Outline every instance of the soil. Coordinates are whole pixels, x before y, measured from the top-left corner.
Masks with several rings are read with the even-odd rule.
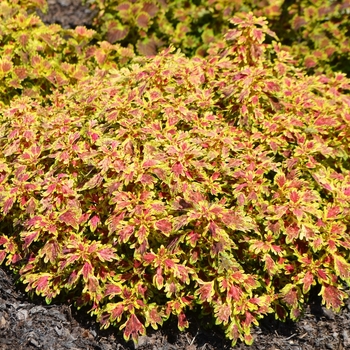
[[[47,350],[125,350],[129,349],[148,350],[213,350],[232,349],[230,342],[226,340],[223,331],[218,327],[209,328],[205,326],[211,321],[206,319],[199,320],[195,314],[189,315],[190,327],[184,333],[177,330],[176,320],[170,319],[159,331],[148,330],[147,336],[140,337],[137,347],[131,342],[126,343],[116,329],[111,328],[102,331],[94,319],[88,315],[85,309],[77,310],[72,306],[65,304],[58,304],[46,305],[42,299],[37,297],[31,300],[24,290],[23,285],[15,283],[15,276],[3,266],[0,270],[0,350],[42,349]],[[304,314],[299,322],[288,321],[284,323],[275,320],[273,315],[266,317],[252,331],[255,340],[252,346],[239,343],[233,348],[237,350],[343,350],[350,349],[350,299],[348,299],[345,307],[337,314],[325,309],[322,304],[316,287],[313,292]],[[49,6],[49,12],[45,15],[41,15],[45,23],[58,23],[67,28],[91,23],[93,13],[78,0],[48,0]]]

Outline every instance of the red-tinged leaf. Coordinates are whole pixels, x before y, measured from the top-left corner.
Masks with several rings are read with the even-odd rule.
[[[151,325],[153,329],[157,330],[158,328],[158,324],[161,325],[163,324],[162,314],[158,311],[156,307],[152,307],[147,313],[147,317],[146,319],[145,326],[148,327],[148,325]]]
[[[46,275],[39,277],[37,281],[32,285],[35,286],[36,286],[36,291],[40,293],[40,292],[44,292],[43,293],[48,289],[49,285],[48,281],[51,276],[49,275]]]
[[[112,284],[107,284],[105,292],[105,296],[109,296],[109,300],[110,299],[117,295],[121,294],[122,289],[118,285]]]
[[[12,258],[11,261],[12,264],[16,264],[17,263],[22,259],[20,254],[15,253]]]
[[[242,105],[241,110],[242,115],[246,115],[248,113],[248,109],[246,105]]]
[[[145,333],[145,328],[141,322],[138,319],[135,314],[131,314],[126,323],[119,328],[121,329],[125,328],[123,335],[125,340],[128,341],[131,335],[132,340],[136,343],[139,336],[140,335],[144,335]]]
[[[245,314],[245,319],[242,325],[243,325],[244,329],[249,330],[251,326],[252,323],[257,323],[256,320],[252,314],[248,311],[246,311]]]
[[[148,160],[147,160],[142,164],[142,168],[148,168],[156,165],[159,163],[156,160],[150,159]]]
[[[341,256],[333,254],[334,263],[335,273],[343,279],[349,281],[350,277],[350,264]]]
[[[116,259],[116,256],[113,249],[111,248],[103,248],[96,251],[96,254],[100,261],[104,262],[105,261],[111,261],[114,259]]]
[[[330,239],[326,242],[328,242],[328,247],[329,251],[333,253],[337,251],[337,249],[336,242],[334,240]]]
[[[102,174],[96,174],[87,182],[86,182],[82,188],[82,190],[88,189],[92,189],[96,187],[100,186],[103,180],[103,176],[100,175]]]
[[[299,307],[294,307],[296,308],[292,308],[290,312],[291,319],[293,320],[297,320],[299,319],[301,315],[301,311]]]
[[[211,302],[214,295],[215,295],[214,282],[214,281],[210,282],[201,282],[201,285],[195,293],[197,295],[199,295],[201,301],[204,302]]]
[[[295,16],[292,22],[293,29],[296,30],[300,29],[303,26],[307,23],[304,17],[299,16]]]
[[[227,294],[227,295],[229,299],[231,298],[235,301],[239,301],[242,295],[242,289],[234,285],[232,285],[229,290]]]
[[[321,269],[318,269],[317,271],[318,277],[324,281],[328,281],[328,277],[325,271]]]
[[[71,287],[75,285],[75,284],[78,280],[80,275],[75,271],[73,271],[70,275],[66,284],[65,283],[65,287],[70,289]]]
[[[178,327],[180,331],[184,331],[185,329],[189,327],[189,324],[185,314],[182,311],[178,316]]]
[[[89,220],[89,224],[91,232],[94,232],[95,231],[97,227],[100,222],[100,220],[99,216],[95,215]]]
[[[192,231],[187,235],[186,239],[189,241],[189,242],[191,246],[192,247],[194,248],[197,244],[197,243],[200,238],[201,237],[199,233]]]
[[[90,38],[96,33],[94,30],[88,29],[86,27],[82,26],[77,26],[75,29],[75,33],[79,34],[78,35],[89,39]]]
[[[278,304],[275,307],[276,314],[279,320],[285,320],[287,315],[287,312],[284,307]]]
[[[319,295],[321,295],[323,303],[326,304],[326,308],[330,309],[331,308],[335,310],[339,310],[343,303],[342,301],[346,294],[335,287],[327,284],[323,285],[322,286],[321,291]]]
[[[332,207],[328,209],[327,214],[327,218],[335,218],[341,211],[339,207],[337,206],[333,207]]]
[[[232,321],[227,329],[226,333],[230,340],[231,338],[232,342],[232,346],[234,346],[239,338],[241,333],[239,329],[237,324],[236,323],[237,321],[235,320],[233,321]]]
[[[9,241],[7,237],[3,235],[4,236],[0,236],[0,245],[3,245]]]
[[[5,202],[3,207],[3,211],[4,215],[7,215],[9,211],[10,211],[13,206],[14,202],[15,202],[16,198],[15,196],[10,196],[12,197],[7,198]]]
[[[148,174],[142,174],[141,179],[140,177],[140,182],[144,185],[152,186],[151,188],[153,188],[153,185],[154,179],[152,175]]]
[[[3,263],[7,254],[8,253],[4,250],[0,250],[0,265]]]
[[[166,219],[161,219],[155,223],[156,228],[160,230],[163,233],[168,236],[172,230],[172,223]]]
[[[305,58],[304,63],[307,69],[308,68],[312,68],[316,66],[317,65],[317,61],[316,61],[315,57],[311,56],[309,56]]]
[[[252,335],[250,334],[244,334],[244,340],[245,344],[250,345],[252,345],[254,341],[254,339]]]
[[[145,29],[147,28],[149,23],[150,17],[146,12],[142,12],[137,16],[136,21],[138,26]]]
[[[321,117],[319,117],[314,123],[315,126],[334,126],[335,122],[333,118]]]
[[[143,11],[147,13],[150,17],[154,17],[158,11],[158,7],[154,4],[150,2],[147,2],[143,4]]]
[[[2,60],[0,60],[0,72],[4,73],[5,74],[12,70],[13,65],[11,61],[4,59]]]
[[[143,255],[143,259],[148,263],[150,263],[155,259],[156,259],[157,256],[155,254],[151,253],[147,253]]]
[[[346,187],[348,188],[344,189],[344,193],[343,191],[344,195],[349,196],[350,196],[350,187]]]
[[[164,263],[167,268],[172,269],[174,268],[175,264],[173,260],[169,259],[165,259]]]
[[[314,285],[315,283],[313,274],[309,271],[307,271],[305,275],[302,279],[301,281],[303,282],[303,293],[306,294],[309,292],[311,285]]]
[[[120,303],[112,304],[108,304],[107,310],[111,313],[110,319],[113,323],[113,321],[117,320],[118,323],[121,319],[122,315],[124,311],[124,305],[121,301]]]
[[[108,226],[109,234],[110,234],[114,233],[117,229],[119,225],[119,223],[123,220],[125,216],[125,212],[120,213],[122,214],[117,215],[113,215],[109,217],[106,221],[106,223]]]
[[[267,254],[265,254],[263,260],[264,258],[265,264],[265,268],[269,275],[273,275],[277,272],[278,268],[275,263],[273,259]]]
[[[129,27],[120,23],[120,22],[116,20],[113,20],[108,23],[107,28],[107,38],[108,42],[112,43],[112,44],[118,41],[125,39],[129,32]],[[101,51],[98,56],[97,54],[99,50],[96,50],[95,54],[96,60],[97,60],[99,64],[101,64],[105,61],[106,57],[106,55],[101,49]]]
[[[159,274],[158,271],[154,277],[153,282],[157,287],[160,291],[163,288],[164,284],[164,279],[160,272]]]
[[[66,211],[58,217],[58,219],[59,221],[68,225],[71,226],[77,230],[79,226],[79,218],[77,218],[77,213],[74,211],[69,209]]]
[[[265,37],[265,36],[262,30],[255,28],[253,28],[251,34],[252,38],[256,40],[258,43],[262,43],[264,41]]]
[[[40,233],[40,231],[35,231],[37,232],[26,232],[24,235],[22,232],[22,236],[24,236],[24,247],[27,248],[28,248],[33,241],[36,241]]]
[[[86,283],[88,281],[88,277],[93,274],[93,267],[90,262],[85,262],[83,266],[81,271],[82,271],[83,278]]]
[[[292,191],[290,194],[290,198],[292,202],[297,203],[300,198],[297,192],[296,191]]]
[[[131,6],[130,2],[123,2],[119,4],[116,8],[117,11],[128,11],[131,7]]]
[[[91,276],[91,274],[88,278],[88,287],[89,291],[95,293],[97,290],[99,286],[99,282],[97,278],[95,276]]]
[[[172,172],[174,173],[176,177],[179,177],[180,175],[184,176],[185,175],[183,165],[179,162],[178,162],[174,164],[172,168]]]
[[[126,243],[132,235],[134,231],[135,227],[130,225],[127,226],[123,228],[123,229],[119,231],[119,236],[122,243]]]
[[[231,305],[225,304],[220,304],[222,305],[217,305],[215,308],[215,315],[217,319],[216,324],[221,324],[222,322],[225,326],[227,324],[229,320],[232,313],[232,310]]]
[[[292,209],[292,213],[296,216],[298,220],[301,220],[304,214],[304,213],[301,209],[297,208],[293,208],[295,209]]]
[[[282,290],[283,297],[283,301],[287,303],[289,305],[294,306],[298,304],[298,300],[299,300],[297,289],[294,286],[288,285]]]
[[[234,40],[242,35],[242,31],[234,29],[233,30],[229,30],[225,35],[225,39],[228,40]]]

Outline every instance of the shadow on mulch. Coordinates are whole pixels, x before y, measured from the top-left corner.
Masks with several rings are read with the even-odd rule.
[[[175,317],[166,322],[159,330],[148,329],[147,336],[140,337],[139,342],[136,346],[131,342],[126,342],[114,327],[101,331],[95,320],[87,314],[88,308],[78,310],[74,307],[61,303],[46,305],[43,299],[36,296],[31,300],[24,292],[24,286],[20,284],[14,285],[15,278],[8,269],[3,267],[0,271],[0,350],[44,349],[51,350],[69,349],[74,350],[190,350],[228,350],[233,349],[221,328],[213,325],[213,320],[208,315],[200,319],[195,312],[188,312],[188,318],[191,326],[184,332],[180,332],[177,327],[177,321]],[[275,320],[273,315],[269,315],[261,321],[259,327],[254,327],[252,331],[255,341],[251,347],[239,342],[234,349],[243,350],[319,350],[327,349],[336,350],[350,349],[350,302],[338,315],[326,310],[321,306],[317,288],[312,294],[304,315],[299,322],[286,321],[285,323]]]

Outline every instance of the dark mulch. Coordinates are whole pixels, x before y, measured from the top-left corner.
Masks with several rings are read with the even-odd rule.
[[[204,320],[200,321],[196,315],[190,315],[190,328],[185,332],[178,332],[175,320],[170,320],[159,331],[149,330],[147,336],[140,338],[138,346],[125,342],[116,329],[100,330],[98,324],[83,310],[76,310],[73,306],[64,304],[46,305],[39,297],[32,300],[23,292],[23,286],[14,284],[14,276],[6,269],[0,269],[0,350],[21,350],[28,349],[61,350],[65,349],[78,350],[124,350],[128,349],[151,350],[213,350],[232,349],[230,342],[226,341],[223,332],[217,327],[210,329],[205,325],[211,321]],[[266,317],[253,331],[255,343],[250,347],[240,343],[234,348],[238,350],[343,350],[350,349],[350,300],[338,315],[323,308],[320,303],[320,299],[315,292],[301,321],[295,323],[290,321],[285,323],[276,321],[273,316]],[[82,6],[80,0],[48,0],[50,7],[49,13],[42,17],[46,23],[59,23],[66,28],[89,24],[93,15],[86,7]]]
[[[24,291],[23,285],[14,283],[14,276],[6,269],[0,269],[0,350],[22,350],[27,349],[64,350],[125,350],[129,349],[150,350],[212,350],[233,349],[225,338],[220,328],[216,327],[209,329],[206,325],[210,320],[198,320],[195,315],[190,315],[190,328],[185,332],[178,332],[175,320],[170,320],[158,331],[150,330],[146,336],[140,338],[137,347],[131,342],[126,343],[116,329],[100,330],[98,324],[83,310],[76,310],[72,305],[60,304],[46,305],[43,299],[36,297],[32,301]],[[336,314],[322,307],[316,292],[300,321],[295,323],[290,321],[284,323],[274,320],[272,315],[262,320],[260,326],[253,329],[255,341],[251,347],[239,342],[234,349],[241,350],[343,350],[350,349],[350,300],[340,313]]]

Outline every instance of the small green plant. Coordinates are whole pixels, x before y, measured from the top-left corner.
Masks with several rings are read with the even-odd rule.
[[[151,58],[137,57],[124,67],[93,73],[71,85],[64,85],[46,97],[45,103],[28,96],[18,97],[0,112],[0,203],[1,213],[0,260],[19,273],[29,292],[35,292],[50,301],[60,295],[75,302],[79,306],[88,305],[103,327],[114,325],[123,330],[124,338],[136,340],[149,326],[156,328],[173,314],[177,316],[179,329],[187,328],[186,309],[212,314],[234,344],[239,339],[250,345],[253,340],[249,329],[265,315],[272,312],[281,320],[300,317],[311,286],[319,283],[323,304],[338,311],[346,296],[342,283],[350,284],[350,204],[350,174],[349,161],[350,116],[349,81],[344,74],[309,76],[281,46],[263,18],[258,18],[249,13],[233,17],[229,23],[235,28],[228,31],[223,39],[209,44],[207,57],[188,58],[172,47]],[[271,44],[264,43],[267,34]]]

